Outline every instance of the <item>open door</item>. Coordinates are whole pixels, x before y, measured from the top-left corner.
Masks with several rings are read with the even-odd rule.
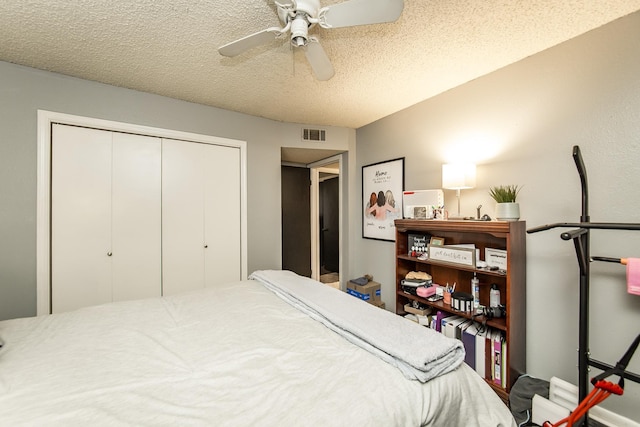
[[[330,174],[327,176],[321,177],[319,185],[319,202],[320,254],[320,272],[322,276],[331,273],[339,273],[339,212],[339,175],[335,174]]]
[[[311,242],[312,278],[340,289],[341,253],[342,234],[340,230],[342,206],[341,179],[340,175],[341,161],[341,156],[336,156],[310,165],[311,169]]]
[[[333,155],[325,159],[307,164],[302,164],[289,160],[281,165],[282,235],[282,268],[290,270],[307,277],[323,282],[340,289],[340,273],[343,269],[343,234],[341,228],[342,223],[343,187],[341,172],[343,165],[343,154]],[[318,150],[303,150],[313,152]]]
[[[311,215],[311,188],[310,169],[305,167],[283,166],[281,168],[281,198],[282,220],[282,269],[292,271],[300,275],[308,277],[312,277],[311,252],[311,223],[309,219]]]

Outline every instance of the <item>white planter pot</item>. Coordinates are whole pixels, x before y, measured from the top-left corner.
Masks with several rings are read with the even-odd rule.
[[[519,203],[498,203],[496,206],[496,219],[503,221],[517,221],[520,217]]]

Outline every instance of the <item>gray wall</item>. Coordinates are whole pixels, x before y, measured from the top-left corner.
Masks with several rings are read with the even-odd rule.
[[[280,147],[285,146],[303,148],[319,148],[317,143],[312,144],[300,142],[301,126],[273,121],[149,94],[82,80],[0,62],[0,319],[36,315],[36,122],[38,109],[115,121],[230,138],[247,141],[248,195],[248,271],[265,268],[281,268],[280,177]],[[321,148],[347,150],[354,140],[355,130],[333,127],[327,128],[327,141]]]
[[[404,156],[406,189],[432,189],[441,187],[441,164],[465,158],[478,164],[476,189],[462,191],[462,215],[474,215],[478,203],[492,217],[495,204],[488,196],[489,185],[518,184],[523,186],[520,196],[521,215],[528,227],[559,222],[578,222],[580,213],[580,183],[571,155],[573,145],[580,145],[588,173],[592,221],[640,223],[640,198],[638,192],[640,153],[640,13],[636,13],[497,71],[357,130],[357,156],[355,167]],[[529,373],[546,379],[557,376],[577,384],[578,269],[573,244],[559,239],[560,230],[527,236],[527,360]],[[626,294],[625,267],[614,264],[592,263],[591,352],[594,357],[615,364],[640,330],[640,297]],[[383,284],[383,298],[390,309],[394,307],[394,249],[392,243],[367,240],[360,237],[361,218],[354,216],[351,229],[352,267],[354,274],[370,273]],[[592,233],[592,255],[619,257],[640,257],[640,232],[598,231]],[[610,397],[606,404],[636,421],[640,421],[640,412],[632,406],[640,401],[639,386],[628,381],[624,397]],[[445,191],[445,202],[450,213],[456,211],[455,191]],[[351,194],[359,194],[361,174],[355,174]],[[355,196],[351,200],[351,212],[359,212],[362,202]],[[631,367],[640,373],[640,356],[636,354]]]
[[[524,185],[520,198],[521,212],[529,227],[558,221],[577,221],[580,211],[579,181],[571,157],[571,146],[580,144],[589,174],[592,221],[640,222],[640,200],[634,185],[640,175],[640,63],[640,12],[471,82],[358,130],[329,127],[329,142],[321,148],[348,149],[344,190],[351,194],[343,213],[346,260],[345,278],[371,273],[383,284],[383,296],[388,308],[394,307],[393,284],[393,243],[361,239],[361,165],[404,156],[406,189],[441,188],[440,165],[468,154],[478,165],[477,189],[462,191],[462,212],[470,216],[478,203],[492,216],[494,204],[487,195],[488,186],[515,183]],[[44,72],[0,62],[0,319],[35,315],[36,113],[39,109],[244,140],[248,141],[248,194],[249,270],[280,267],[280,146],[306,147],[299,140],[299,125],[282,123]],[[528,264],[527,352],[529,373],[545,378],[555,375],[576,383],[577,313],[577,265],[571,243],[560,240],[558,231],[527,236]],[[623,268],[618,265],[592,264],[592,355],[614,363],[639,331],[640,298],[626,295]],[[592,254],[605,256],[640,257],[640,233],[593,232]],[[638,422],[640,417],[631,405],[640,400],[639,387],[628,381],[624,397],[611,397],[606,404]],[[446,190],[445,199],[450,210],[455,210],[455,194]],[[632,361],[633,370],[640,373],[640,356]]]

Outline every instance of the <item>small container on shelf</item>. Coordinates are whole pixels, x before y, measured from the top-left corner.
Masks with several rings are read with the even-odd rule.
[[[489,306],[492,307],[498,307],[500,304],[500,291],[497,284],[493,283],[491,286],[490,295],[490,302]]]

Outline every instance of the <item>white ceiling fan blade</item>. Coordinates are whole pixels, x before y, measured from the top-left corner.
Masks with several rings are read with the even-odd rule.
[[[382,23],[395,22],[400,16],[404,6],[404,0],[348,0],[348,1],[327,7],[324,17],[324,23],[323,27],[335,28]]]
[[[325,81],[331,79],[335,73],[329,58],[321,45],[315,37],[310,37],[305,49],[305,54],[314,74],[318,80]]]
[[[236,56],[250,49],[267,43],[282,34],[282,30],[276,27],[272,27],[250,35],[222,46],[218,50],[221,55],[231,57]]]

